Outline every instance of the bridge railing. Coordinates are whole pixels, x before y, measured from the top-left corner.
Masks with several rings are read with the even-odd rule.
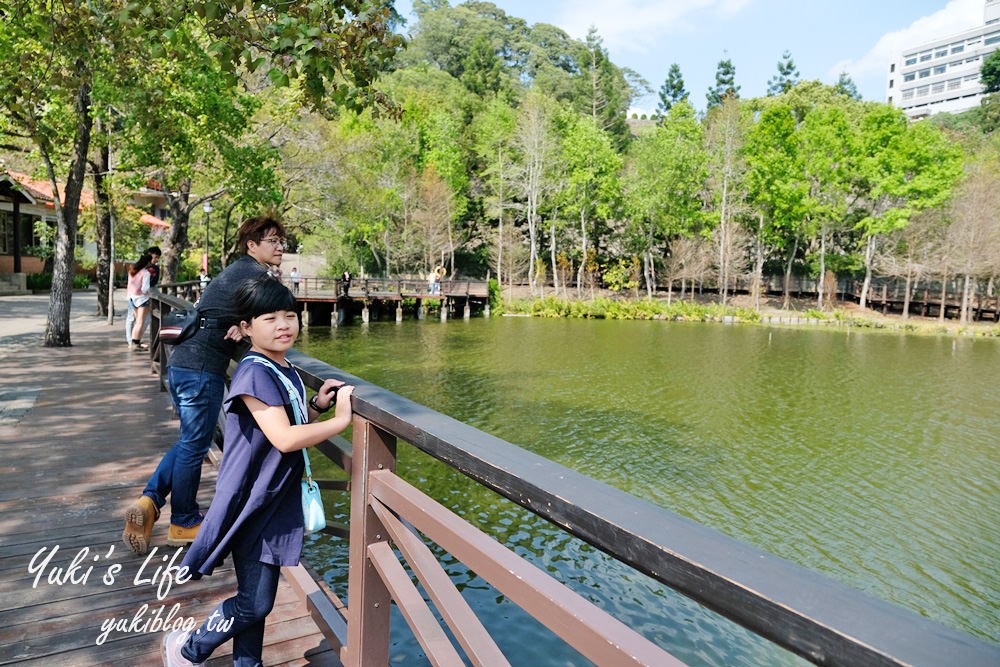
[[[321,481],[321,489],[350,489],[348,606],[307,565],[283,570],[300,593],[322,632],[348,667],[389,664],[389,605],[395,603],[434,664],[462,664],[457,649],[403,566],[408,566],[468,658],[476,665],[506,665],[507,661],[426,545],[431,542],[463,563],[597,665],[681,665],[669,652],[670,647],[657,646],[555,580],[396,475],[398,448],[414,447],[619,561],[818,665],[1000,665],[1000,648],[853,589],[656,506],[293,350],[290,356],[310,389],[318,389],[325,378],[334,377],[356,385],[351,443],[339,438],[314,447],[350,474],[350,482]],[[344,534],[333,526],[327,532]]]

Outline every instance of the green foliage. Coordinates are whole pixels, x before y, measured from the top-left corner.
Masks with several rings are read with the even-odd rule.
[[[980,71],[980,81],[984,88],[983,92],[988,94],[1000,92],[1000,50],[994,50],[991,54],[984,59]]]
[[[667,77],[660,89],[658,110],[661,117],[665,116],[675,104],[683,100],[685,101],[689,98],[689,93],[685,88],[684,82],[678,63],[672,63],[669,68]]]
[[[28,274],[25,276],[26,286],[29,290],[40,291],[47,291],[51,289],[53,278],[53,273],[42,273]],[[84,274],[74,274],[71,286],[75,289],[87,289],[90,285],[90,279],[88,275]]]
[[[759,322],[760,316],[755,311],[743,308],[724,307],[718,304],[701,304],[685,301],[675,301],[668,305],[666,301],[597,298],[589,301],[577,300],[565,300],[550,296],[539,299],[508,302],[508,312],[527,314],[538,317],[561,318],[634,320],[664,320],[718,322],[730,319],[745,322]]]
[[[490,307],[492,313],[498,315],[503,313],[503,308],[502,289],[497,278],[490,278],[488,284],[488,299]]]
[[[796,84],[799,78],[799,73],[792,59],[790,52],[786,50],[782,55],[782,60],[777,63],[777,74],[768,81],[767,94],[770,96],[778,95],[787,92]]]
[[[603,272],[602,278],[607,287],[614,291],[619,292],[635,290],[639,285],[639,260],[634,256],[630,258],[619,258]]]
[[[708,105],[707,108],[709,110],[714,107],[721,105],[724,99],[728,97],[738,98],[740,87],[735,82],[735,67],[730,59],[727,58],[720,61],[717,66],[717,70],[715,76],[715,85],[707,92],[706,97]]]

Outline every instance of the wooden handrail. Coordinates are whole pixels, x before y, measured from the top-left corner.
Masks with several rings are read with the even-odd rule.
[[[334,377],[358,386],[352,402],[355,414],[352,443],[340,440],[323,443],[318,449],[351,473],[349,607],[317,580],[316,589],[300,583],[314,619],[335,646],[342,646],[341,658],[347,666],[389,663],[389,602],[408,605],[403,615],[415,623],[419,640],[436,644],[434,655],[451,656],[449,649],[436,646],[442,634],[427,625],[427,611],[408,606],[412,596],[387,558],[390,538],[412,564],[417,561],[441,606],[448,606],[454,594],[436,583],[440,577],[424,568],[426,555],[420,555],[399,527],[410,524],[448,551],[462,552],[470,566],[532,613],[546,616],[576,594],[527,576],[524,590],[511,590],[517,582],[503,581],[507,555],[470,546],[481,541],[462,520],[401,486],[395,475],[397,447],[402,444],[419,449],[618,560],[818,665],[933,665],[994,666],[1000,663],[1000,648],[824,577],[656,506],[293,350],[289,354],[309,388],[318,389],[326,378]],[[566,634],[570,644],[606,665],[625,664],[603,653],[608,644],[630,642],[663,663],[638,660],[631,664],[674,664],[665,649],[647,646],[641,637],[630,638],[617,626],[604,648],[582,645],[590,639]],[[467,611],[456,606],[450,621],[460,628],[452,632],[469,654],[494,655]],[[329,595],[329,604],[316,603],[318,594]],[[588,609],[581,615],[596,619]]]
[[[1000,648],[868,595],[623,492],[295,351],[289,354],[310,387],[319,388],[323,377],[336,377],[358,386],[353,403],[356,416],[364,425],[362,437],[384,443],[387,453],[366,462],[357,462],[359,432],[354,433],[354,465],[352,471],[351,563],[365,563],[367,545],[385,539],[381,526],[374,527],[373,511],[363,511],[354,494],[370,492],[372,470],[394,470],[396,440],[404,441],[624,563],[818,665],[996,665],[1000,659]],[[351,638],[362,643],[388,641],[379,634],[382,620],[370,621]],[[350,600],[365,599],[351,586]],[[376,587],[370,580],[362,582],[362,592]],[[388,593],[383,591],[377,602],[388,604]],[[364,572],[370,569],[359,565],[351,569]]]

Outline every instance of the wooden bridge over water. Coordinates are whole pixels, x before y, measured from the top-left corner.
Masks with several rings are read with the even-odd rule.
[[[463,600],[426,544],[433,543],[466,565],[597,665],[681,665],[666,646],[657,646],[591,603],[585,593],[567,588],[395,475],[398,447],[413,446],[611,556],[629,572],[645,574],[814,663],[824,665],[1000,665],[1000,648],[863,594],[645,502],[296,352],[293,359],[313,390],[327,377],[339,377],[357,385],[352,441],[338,439],[315,448],[344,469],[351,482],[328,480],[320,484],[331,493],[351,489],[349,591],[333,591],[306,566],[288,568],[265,636],[267,665],[389,665],[389,608],[396,605],[434,665],[507,665],[502,651]],[[143,606],[179,605],[180,614],[199,619],[236,588],[231,569],[167,592],[159,601],[154,586],[140,575],[144,560],[120,546],[121,513],[141,488],[177,429],[161,383],[162,359],[128,352],[117,327],[94,321],[74,328],[72,349],[28,348],[0,359],[3,401],[12,395],[21,405],[0,423],[4,457],[0,469],[0,665],[158,665],[159,632],[112,630],[99,642],[106,619],[133,618]],[[212,496],[214,463],[207,460],[200,501]],[[156,295],[160,309],[182,305],[176,298]],[[154,531],[154,544],[164,539],[166,515]],[[208,664],[228,664],[225,647]],[[44,568],[36,567],[57,544],[60,548]]]
[[[344,323],[357,316],[363,323],[375,319],[394,319],[401,322],[407,310],[415,319],[424,319],[432,310],[443,320],[456,317],[470,318],[475,311],[489,318],[490,312],[488,281],[465,279],[448,279],[432,285],[424,280],[401,277],[367,278],[349,280],[319,277],[302,277],[296,286],[286,275],[280,280],[292,289],[301,308],[303,326],[315,325],[326,326]],[[171,293],[195,301],[199,282],[191,281],[172,286]]]

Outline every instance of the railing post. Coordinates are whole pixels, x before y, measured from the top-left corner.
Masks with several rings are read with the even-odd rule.
[[[349,562],[348,587],[348,641],[341,658],[346,667],[384,666],[389,664],[390,594],[374,566],[368,559],[368,547],[374,543],[387,541],[387,532],[370,507],[370,488],[369,473],[376,470],[396,471],[396,438],[366,419],[355,416],[353,423]]]

